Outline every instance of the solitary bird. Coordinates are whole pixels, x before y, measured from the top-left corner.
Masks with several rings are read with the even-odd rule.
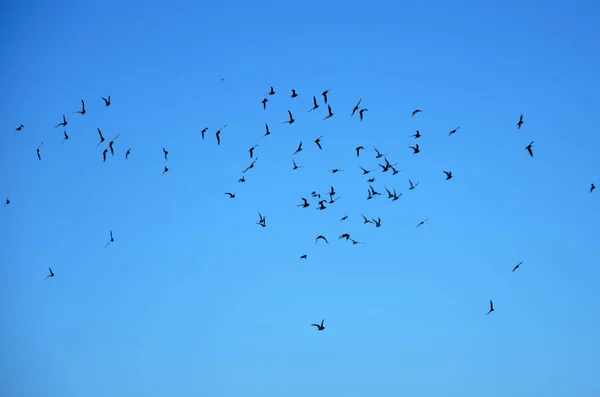
[[[411,118],[415,118],[413,117],[418,113],[422,112],[422,110],[420,109],[416,109],[412,112],[411,117]]]
[[[457,127],[454,129],[450,131],[448,135],[450,136],[457,132],[460,128],[460,127],[461,126]]]
[[[328,104],[328,115],[322,120],[325,120],[332,117],[335,114],[332,111],[330,104],[329,106]]]
[[[311,324],[311,326],[313,326],[317,327],[317,330],[320,331],[324,330],[325,329],[324,324],[324,318],[321,323],[322,324]]]
[[[55,126],[55,128],[60,126],[65,127],[68,123],[66,119],[65,115],[63,115],[63,121]]]
[[[108,98],[101,97],[101,99],[105,102],[105,106],[110,106],[111,104],[111,97],[109,94]]]
[[[523,117],[524,119],[524,115],[522,114],[521,113],[519,120],[517,124],[517,126],[519,131],[521,127],[524,122]]]
[[[287,111],[289,115],[289,120],[284,122],[285,123],[287,123],[291,125],[291,124],[295,122],[295,119],[294,119],[292,114],[290,110],[287,110]]]
[[[590,193],[596,188],[594,184],[595,183],[592,183],[590,189]]]
[[[528,146],[527,145],[525,149],[529,152],[530,156],[533,157],[532,146],[534,142],[535,141],[531,141],[531,142]]]
[[[304,254],[300,256],[300,259],[307,259],[307,254]]]
[[[19,131],[20,131],[25,127],[23,126],[25,125],[21,124],[14,130]]]
[[[350,117],[352,117],[359,109],[360,104],[362,100],[362,98],[360,98],[358,102],[353,109]]]
[[[422,221],[415,227],[417,228],[419,227],[429,220],[430,219],[426,219]]]
[[[112,230],[109,230],[110,234],[110,240],[105,246],[106,249],[110,244],[114,242],[114,239]]]
[[[80,111],[75,112],[73,113],[77,113],[83,115],[86,113],[85,104],[84,100],[82,98],[81,100],[81,105],[82,107]]]
[[[322,146],[321,146],[320,142],[323,137],[324,136],[321,136],[319,137],[314,141],[315,143],[319,148],[320,149],[322,150]]]
[[[494,311],[494,306],[492,300],[490,300],[490,309],[487,314],[489,315],[490,313]]]
[[[51,268],[47,268],[49,269],[49,275],[44,278],[46,279],[50,277],[54,277],[54,274]]]
[[[259,211],[259,222],[256,223],[262,227],[266,227],[266,216],[263,216]]]
[[[448,180],[452,178],[452,172],[450,171],[443,171],[446,175],[446,180]]]
[[[516,271],[520,266],[523,262],[522,260],[521,262],[520,262],[513,268],[512,272]]]
[[[235,194],[236,193],[232,193],[226,192],[227,193],[223,193],[230,196],[231,199],[232,197],[232,199],[236,197]]]

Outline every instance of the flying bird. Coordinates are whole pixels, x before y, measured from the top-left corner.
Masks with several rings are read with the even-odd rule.
[[[426,219],[422,221],[415,227],[417,228],[419,227],[429,220],[430,219]]]
[[[356,112],[357,110],[358,112],[362,99],[361,97],[358,102],[353,109],[350,117],[352,117]]]
[[[296,205],[299,207],[301,207],[305,208],[309,206],[310,206],[310,204],[307,200],[306,198],[302,198],[303,202],[303,204]]]
[[[63,144],[64,142],[65,141],[69,139],[69,135],[67,134],[66,130],[63,131],[64,137],[62,141]]]
[[[269,135],[270,135],[269,127],[267,123],[265,123],[265,127],[266,131],[265,135],[262,137],[265,137]]]
[[[259,145],[255,145],[249,149],[249,154],[251,159],[253,156],[254,149]]]
[[[414,189],[418,186],[419,182],[418,182],[415,184],[414,185],[412,181],[409,177],[409,183],[410,185],[409,190],[413,190]]]
[[[128,159],[128,158],[131,152],[131,149],[128,149],[125,155],[126,159],[127,161]]]
[[[227,124],[226,124],[218,130],[217,129],[216,134],[217,143],[219,146],[221,141],[220,138],[221,129],[222,131],[225,127],[226,129]]]
[[[298,166],[295,161],[296,160],[292,159],[293,163],[293,170],[295,170],[299,168],[303,168],[303,166]]]
[[[368,109],[364,108],[359,111],[360,121],[364,120],[363,119],[363,113],[366,111],[368,111]]]
[[[452,172],[450,171],[443,171],[446,175],[446,180],[448,180],[452,178]]]
[[[259,157],[256,157],[252,162],[246,169],[242,171],[242,173],[246,173],[249,170],[253,168]]]
[[[270,87],[270,91],[265,95],[274,95],[275,93],[275,91],[273,87],[271,85]]]
[[[376,156],[377,159],[387,155],[388,154],[382,154],[378,149],[374,147],[374,149],[377,155]]]
[[[416,146],[409,146],[409,148],[413,150],[413,154],[418,154],[420,152],[419,145],[420,144],[416,144]]]
[[[168,155],[169,153],[167,149],[163,147],[162,149],[164,154],[165,161],[168,161]]]
[[[111,104],[111,97],[109,94],[108,98],[101,97],[101,99],[105,102],[105,106],[110,106]]]
[[[415,118],[413,117],[418,113],[422,112],[422,110],[420,109],[416,109],[412,112],[411,117],[411,118]]]
[[[50,277],[54,277],[54,274],[51,268],[47,268],[49,269],[49,273],[48,276],[45,277],[45,279],[46,279]]]
[[[495,310],[494,307],[492,300],[490,300],[490,308],[487,314],[489,315],[489,314]]]
[[[97,131],[100,137],[100,140],[98,144],[97,143],[97,147],[105,141],[105,138],[103,136],[102,131],[98,128],[97,127]]]
[[[19,131],[20,131],[25,127],[23,126],[25,125],[21,124],[14,130]]]
[[[410,136],[415,138],[417,139],[421,137],[420,131],[418,130],[416,130],[416,133]]]
[[[333,172],[334,174],[339,172],[343,172],[343,170],[339,169],[336,168],[336,169],[331,170],[332,174]]]
[[[263,109],[266,110],[266,105],[268,101],[268,98],[265,97],[261,102],[263,105]]]
[[[320,149],[322,150],[322,146],[321,146],[320,142],[323,137],[324,136],[321,136],[317,138],[314,142],[319,148]]]
[[[109,241],[105,246],[106,249],[110,244],[114,242],[114,239],[112,230],[109,230],[110,234],[110,239]]]
[[[327,239],[323,235],[319,235],[319,237],[318,235],[315,241],[315,246],[317,243],[320,239],[324,241],[325,241],[325,243],[329,244]]]
[[[301,140],[297,149],[293,154],[294,155],[301,151],[302,151],[302,142]]]
[[[365,215],[361,213],[361,217],[362,216],[364,220],[364,224],[371,223],[373,223],[373,221],[365,216]]]
[[[291,89],[292,93],[290,97],[290,98],[294,98],[298,96],[298,94],[297,94],[295,89]]]
[[[318,103],[316,99],[316,96],[313,96],[313,106],[309,111],[309,112],[315,110],[319,107]]]
[[[449,132],[448,136],[450,136],[457,132],[460,128],[460,127],[461,126],[457,127]]]
[[[105,149],[103,152],[103,162],[106,162],[108,150],[110,149]]]
[[[266,216],[263,216],[259,211],[259,222],[256,223],[262,227],[266,227]]]
[[[366,175],[372,172],[374,172],[374,170],[368,170],[364,168],[361,166],[359,166],[363,172],[363,175]]]
[[[311,326],[313,326],[317,327],[317,330],[320,331],[324,330],[325,329],[324,324],[324,318],[321,323],[322,324],[311,324]]]
[[[60,126],[65,127],[68,123],[66,118],[64,114],[63,117],[63,121],[55,126],[55,128]]]
[[[84,100],[82,98],[81,100],[81,105],[82,107],[80,111],[75,112],[73,113],[77,113],[83,115],[86,113],[85,104]]]
[[[341,222],[345,220],[348,219],[348,216],[346,215],[344,216],[340,219],[340,223]]]
[[[166,166],[164,166],[164,171],[163,169],[162,175],[163,175],[169,171],[169,168]]]
[[[360,155],[360,150],[364,150],[364,147],[363,146],[359,146],[355,148],[357,157],[361,156]]]
[[[307,259],[307,254],[304,254],[300,256],[300,259]]]
[[[595,183],[592,183],[590,189],[590,191],[588,192],[592,193],[592,191],[596,188],[594,184]]]
[[[246,181],[244,176],[242,176],[239,180],[238,178],[238,183],[244,183]]]
[[[202,129],[201,133],[201,137],[204,141],[205,134],[208,130],[208,128],[206,127]]]
[[[524,122],[523,117],[524,119],[524,115],[522,114],[521,113],[519,120],[517,124],[517,126],[519,131],[521,127]]]
[[[329,93],[330,89],[326,89],[328,90],[323,91],[321,95],[324,97],[324,103],[326,104],[328,103],[328,99],[327,94]]]
[[[529,153],[531,157],[533,157],[532,144],[533,146],[534,141],[530,141],[532,142],[525,148]]]
[[[236,197],[235,194],[236,193],[232,193],[226,192],[223,194],[229,195],[230,199],[231,197],[232,199]]]
[[[520,262],[513,268],[512,272],[516,271],[520,266],[523,262],[522,260],[521,262]]]
[[[43,142],[41,142],[41,143],[37,148],[37,154],[38,160],[41,160],[41,154],[40,150],[43,144]]]
[[[120,133],[116,133],[118,134],[109,142],[109,148],[111,152],[111,155],[114,156],[114,147],[113,149],[114,142],[120,135]]]
[[[332,117],[335,114],[332,111],[331,107],[332,106],[328,105],[328,115],[324,118],[322,119],[325,120]]]
[[[292,114],[290,110],[287,110],[287,111],[289,115],[289,120],[284,122],[285,123],[287,123],[291,125],[291,124],[295,122],[295,119],[294,119]]]

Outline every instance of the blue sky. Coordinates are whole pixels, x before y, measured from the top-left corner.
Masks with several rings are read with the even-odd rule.
[[[185,2],[24,2],[8,4],[1,16],[0,195],[12,201],[0,213],[0,264],[0,388],[13,397],[46,396],[303,396],[310,393],[351,396],[599,396],[599,261],[600,191],[589,193],[590,183],[600,184],[598,17],[600,8],[594,1],[517,1],[327,2],[225,1],[219,3]],[[386,186],[404,194],[395,203],[383,196],[366,201],[368,184],[359,167],[378,168],[373,187],[384,194]],[[325,195],[332,185],[341,199],[319,212],[310,192]],[[380,149],[401,173],[380,173],[373,147]],[[363,122],[349,114],[360,97],[367,111]],[[327,120],[321,92],[327,88],[334,116]],[[116,135],[115,155],[101,161],[107,142]],[[247,150],[255,144],[256,166],[237,182],[251,161]],[[360,214],[383,219],[380,229],[363,223]],[[301,140],[305,149],[294,157],[302,168],[292,172],[292,155]],[[276,90],[264,111],[260,102],[271,85]],[[366,245],[353,245],[337,238],[344,232]],[[58,125],[64,113],[68,119],[66,143]],[[267,216],[267,228],[258,227],[258,211]],[[99,147],[96,127],[102,130],[107,140]],[[323,333],[309,325],[326,319]],[[312,202],[307,209],[297,207],[303,196]],[[415,156],[408,147],[418,142],[422,152]],[[218,146],[213,133],[225,123]],[[84,98],[88,113],[75,114]],[[106,108],[100,97],[111,95],[112,105]],[[315,94],[321,107],[309,113]],[[515,127],[521,113],[526,119],[520,131]],[[524,147],[535,140],[532,159]],[[331,244],[314,244],[321,233]],[[287,126],[287,108],[297,121]],[[452,170],[454,178],[446,182],[443,170]],[[497,309],[486,317],[490,298]],[[56,276],[44,281],[49,265]],[[420,185],[409,192],[408,178]],[[321,135],[323,151],[312,142]],[[116,241],[106,248],[111,229]],[[358,159],[353,148],[366,147]],[[265,122],[272,134],[263,139]],[[41,162],[35,155],[41,141]],[[422,138],[409,138],[418,129]],[[166,163],[161,148],[170,152]]]

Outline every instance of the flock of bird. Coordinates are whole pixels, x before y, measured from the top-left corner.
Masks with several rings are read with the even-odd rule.
[[[333,185],[323,196],[314,190],[310,195],[314,200],[318,210],[324,210],[335,203],[339,198]],[[307,112],[313,112],[322,107],[327,109],[322,120],[328,120],[338,114],[334,112],[328,98],[331,89],[326,89],[320,95],[324,103],[320,104],[316,95],[312,95],[312,106]],[[391,171],[392,176],[402,171],[395,168],[398,164],[389,162],[386,154],[381,152],[377,148],[373,148],[378,165],[383,173]],[[254,145],[249,150],[249,156],[252,162],[241,172],[242,176],[238,179],[238,183],[246,183],[245,174],[254,168],[258,160],[254,153],[258,145]],[[362,97],[348,113],[351,118],[357,115],[361,123],[366,116],[367,108],[361,107]],[[109,151],[111,156],[115,156],[114,144],[121,134],[117,134],[108,143],[102,151],[102,161],[106,163]],[[367,201],[382,195],[373,185],[375,178],[371,176],[368,180]],[[304,167],[296,164],[296,156],[305,149],[301,140],[292,155],[293,172]],[[269,99],[276,95],[275,89],[271,86],[261,102],[263,111],[267,111]],[[69,139],[66,127],[70,124],[67,118],[63,113],[62,121],[54,126],[63,128],[63,143]],[[361,213],[364,224],[371,224],[378,228],[382,226],[382,219],[368,217]],[[395,201],[402,197],[403,193],[398,193],[394,187],[391,191],[385,187],[388,199]],[[353,244],[365,244],[356,240],[348,233],[343,233],[338,239],[347,241]],[[225,124],[214,132],[217,145],[221,145],[221,134],[228,124]],[[83,116],[87,113],[85,101],[81,98],[81,109],[72,113]],[[293,112],[287,109],[288,119],[282,122],[290,125],[296,122]],[[305,197],[301,197],[298,207],[307,208],[313,204]],[[262,227],[267,227],[266,216],[259,212],[259,218],[256,224]],[[101,129],[97,128],[99,139],[96,147],[105,144],[106,140]],[[412,150],[412,155],[418,155],[421,151],[420,144],[416,143],[407,148]],[[111,95],[100,97],[106,107],[112,106]],[[315,239],[315,245],[320,241],[329,245],[329,240],[323,235],[318,235]],[[419,182],[414,183],[409,177],[408,182],[408,190],[412,191],[419,186]],[[109,230],[109,240],[104,247],[108,248],[115,241],[112,230]],[[324,319],[319,323],[310,324],[320,331],[325,330]],[[36,149],[37,159],[42,161],[42,151],[43,141]],[[453,176],[452,170],[442,170],[446,180],[451,180]],[[533,158],[533,140],[524,149]],[[522,113],[516,125],[517,130],[521,129],[525,121]],[[364,150],[365,146],[357,146],[355,150],[356,157],[360,157]],[[377,169],[367,169],[360,166],[364,176],[374,173]],[[319,150],[323,149],[321,143],[323,135],[313,141]],[[165,162],[168,162],[169,150],[163,146],[162,151]],[[271,134],[269,126],[266,122],[263,139]],[[409,115],[412,119],[421,113],[422,109],[416,109]],[[459,132],[460,125],[448,132],[449,137]],[[409,136],[417,141],[421,136],[420,130]],[[201,139],[205,139],[205,135],[210,129],[206,127],[200,131]],[[488,315],[494,311],[494,303],[490,299]],[[131,154],[131,148],[127,148],[124,156],[127,161]],[[233,192],[224,192],[231,199],[235,199],[237,195]],[[53,278],[55,274],[50,267],[46,278]],[[293,99],[299,96],[294,88],[289,97]],[[23,131],[25,127],[21,123],[16,129],[17,133]],[[163,175],[169,172],[169,167],[165,164],[162,170]],[[12,203],[7,196],[3,210]],[[424,219],[416,225],[417,229],[430,219]],[[329,171],[334,174],[345,170],[336,168]],[[519,262],[511,271],[515,272],[523,262]],[[341,223],[349,218],[346,214],[340,219]],[[595,186],[592,182],[589,193],[595,191]],[[302,254],[299,259],[307,260],[307,254]]]

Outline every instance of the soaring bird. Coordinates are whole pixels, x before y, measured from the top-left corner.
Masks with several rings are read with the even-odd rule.
[[[266,94],[269,95],[274,95],[275,93],[275,91],[273,87],[271,85],[270,87],[270,91]]]
[[[261,102],[263,105],[263,109],[266,110],[266,105],[268,101],[268,98],[265,97]]]
[[[388,154],[382,154],[378,149],[374,147],[374,149],[376,153],[376,157],[377,159],[387,155]]]
[[[296,205],[299,207],[301,207],[305,208],[309,206],[310,206],[310,204],[307,200],[306,198],[302,198],[303,202],[303,204]]]
[[[223,194],[229,195],[229,197],[233,199],[233,198],[237,197],[235,195],[235,193],[226,192]]]
[[[315,246],[317,243],[320,239],[324,241],[325,241],[325,243],[329,244],[328,241],[325,236],[321,235],[317,236],[317,237],[315,241]]]
[[[293,154],[294,155],[303,150],[302,147],[302,142],[301,140],[297,149]]]
[[[293,170],[295,170],[299,168],[303,168],[303,166],[301,166],[297,165],[294,159],[292,159],[293,163]]]
[[[324,324],[324,318],[321,323],[322,324],[311,324],[311,326],[313,326],[317,327],[317,330],[320,331],[324,330],[325,329]]]
[[[362,98],[360,98],[358,102],[353,109],[350,117],[351,117],[355,114],[358,109],[359,111],[359,107],[362,100]]]
[[[109,241],[105,246],[106,249],[110,244],[114,242],[114,239],[112,230],[109,230],[110,234],[110,239]]]
[[[111,104],[111,96],[109,95],[108,94],[108,98],[101,97],[101,99],[105,102],[105,106],[110,106]]]
[[[264,216],[259,212],[258,211],[259,217],[259,222],[256,223],[262,227],[266,227],[266,216]]]
[[[163,147],[164,148],[162,148],[165,160],[166,161],[168,161],[168,155],[169,153],[167,149]]]
[[[285,123],[287,123],[291,125],[291,124],[295,122],[295,119],[294,119],[292,114],[290,110],[287,110],[287,111],[289,115],[289,120],[284,122]]]
[[[329,93],[330,89],[326,89],[328,90],[323,91],[321,95],[324,97],[324,103],[326,104],[328,103],[328,99],[327,94]]]
[[[524,119],[524,115],[522,114],[521,113],[519,120],[517,124],[517,126],[519,131],[521,127],[524,122],[523,117]]]
[[[108,150],[110,149],[105,149],[103,152],[103,162],[106,162]]]
[[[205,134],[208,130],[208,128],[206,127],[202,129],[201,132],[201,137],[204,141]]]
[[[592,183],[590,189],[590,193],[596,188],[594,184],[595,183]]]
[[[494,306],[492,300],[490,300],[490,309],[487,314],[489,314],[494,311]]]
[[[80,111],[75,112],[73,113],[77,113],[83,115],[86,113],[85,104],[84,100],[82,98],[81,100],[81,105],[82,107]]]
[[[297,94],[295,89],[291,89],[292,93],[290,97],[290,98],[294,98],[298,96],[298,94]]]
[[[527,145],[525,149],[529,152],[530,156],[533,157],[532,146],[534,142],[535,141],[531,141],[531,142],[528,146]]]
[[[416,227],[417,228],[419,227],[429,220],[430,219],[424,219],[426,220],[422,220]]]
[[[457,127],[449,132],[448,136],[450,136],[457,132],[460,128],[460,127],[461,126]]]
[[[125,155],[126,159],[127,160],[131,152],[131,149],[129,148],[126,153]]]
[[[520,266],[523,262],[524,261],[519,262],[512,270],[512,272],[516,271]]]
[[[418,154],[420,152],[419,145],[419,144],[414,145],[416,146],[409,146],[409,148],[413,150],[413,154]]]
[[[262,137],[265,137],[269,135],[270,135],[269,127],[267,123],[265,123],[265,127],[266,131],[264,136]]]
[[[360,119],[361,122],[363,119],[363,114],[366,110],[367,111],[369,110],[365,108],[361,109],[360,109],[359,113]]]
[[[162,175],[163,175],[169,171],[169,168],[166,166],[164,166],[164,171],[163,169]]]
[[[100,137],[100,140],[98,144],[97,143],[97,147],[105,141],[105,139],[103,135],[101,130],[98,128],[97,127],[97,131]]]
[[[220,141],[220,136],[221,130],[222,130],[227,127],[227,124],[226,124],[218,130],[217,129],[216,134],[217,144],[220,145],[221,139]]]
[[[363,146],[359,146],[355,148],[357,157],[361,156],[360,155],[360,150],[364,150],[364,147]]]
[[[420,109],[416,109],[412,112],[411,117],[412,118],[418,113],[422,112],[422,110]]]
[[[416,130],[416,133],[410,136],[415,138],[417,139],[421,137],[420,131],[418,130]]]
[[[51,268],[49,268],[49,272],[48,276],[45,277],[45,279],[46,279],[50,277],[54,277],[54,274]]]
[[[64,137],[62,142],[65,143],[63,142],[69,139],[69,135],[67,134],[66,130],[63,131]]]
[[[325,120],[332,117],[335,114],[332,111],[331,107],[330,105],[326,105],[328,106],[328,115],[324,118],[322,119]]]
[[[324,136],[321,136],[319,137],[314,141],[315,143],[319,148],[320,149],[322,150],[322,146],[321,146],[320,142],[323,137]]]
[[[65,115],[63,115],[63,121],[55,126],[55,128],[60,126],[65,127],[68,123],[66,119]]]
[[[300,259],[307,259],[307,254],[304,254],[300,256]]]
[[[120,135],[120,133],[116,133],[118,134],[109,142],[109,148],[112,156],[114,156],[114,147],[113,149],[114,142]]]
[[[249,154],[251,159],[253,156],[254,149],[259,145],[255,145],[249,149]]]
[[[446,180],[448,180],[452,178],[452,172],[450,171],[443,171],[446,175]]]
[[[313,106],[309,111],[309,112],[315,110],[319,107],[318,103],[316,99],[316,96],[313,95]]]
[[[41,154],[40,150],[43,144],[43,142],[41,142],[41,143],[37,148],[37,154],[38,160],[41,160]]]
[[[19,131],[20,131],[25,127],[23,126],[25,125],[21,124],[14,130]]]
[[[414,185],[412,181],[409,177],[409,183],[410,185],[409,190],[413,190],[414,189],[418,186],[419,182],[418,182],[415,184]]]

